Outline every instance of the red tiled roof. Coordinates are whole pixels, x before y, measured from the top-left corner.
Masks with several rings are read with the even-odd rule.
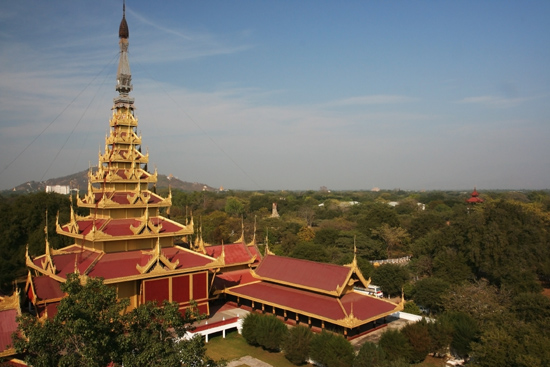
[[[99,202],[104,196],[119,204],[124,205],[129,205],[130,203],[128,200],[128,195],[132,196],[137,194],[133,192],[127,191],[118,191],[114,193],[112,192],[98,192],[94,193],[94,198],[95,202]],[[150,195],[147,204],[156,204],[164,200],[159,196],[153,193],[149,192]]]
[[[262,256],[260,252],[256,246],[247,246],[252,256],[256,255],[256,259],[254,263],[257,263],[261,261],[262,257]]]
[[[130,227],[137,228],[141,223],[140,219],[128,218],[117,219],[112,218],[108,219],[95,219],[95,225],[97,229],[101,229],[103,233],[116,237],[117,236],[133,236],[134,234]],[[166,219],[162,217],[150,217],[150,221],[156,226],[162,223],[162,228],[159,233],[170,233],[177,232],[185,228],[183,225]],[[85,235],[89,234],[93,227],[94,220],[89,218],[77,221],[80,232],[80,234]],[[69,232],[69,224],[62,226],[63,231]]]
[[[353,315],[361,321],[365,321],[378,315],[390,312],[396,308],[396,305],[373,297],[352,292],[341,298],[346,314],[338,302],[338,298],[334,297],[266,282],[258,282],[232,288],[226,291],[231,294],[242,297],[247,299],[251,299],[300,313],[313,315],[319,318],[329,320],[339,320],[343,319],[351,313],[352,303],[353,305]]]
[[[95,260],[101,256],[101,252],[92,251],[85,247],[76,245],[72,245],[63,249],[57,254],[52,256],[53,261],[57,271],[57,275],[66,278],[67,274],[75,272],[75,264],[82,275]],[[41,264],[44,260],[44,256],[40,256],[32,261],[36,266],[41,267]]]
[[[215,289],[220,290],[234,286],[241,285],[257,281],[252,275],[249,269],[242,269],[240,270],[230,271],[216,274],[213,285]]]
[[[212,257],[216,258],[220,256],[222,252],[222,248],[225,255],[225,264],[228,265],[243,263],[249,262],[253,256],[244,243],[233,243],[235,244],[221,245],[217,245],[209,246],[205,247],[206,254]]]
[[[146,253],[150,251],[141,251],[132,251],[112,253],[106,253],[101,258],[94,266],[88,275],[92,277],[101,277],[106,280],[125,277],[140,275],[136,265],[143,266],[147,264],[153,255]],[[162,253],[173,263],[180,261],[175,270],[181,270],[191,268],[204,267],[210,263],[215,259],[203,256],[193,251],[178,247],[166,248],[161,249]]]
[[[149,262],[152,257],[151,250],[144,251],[140,250],[110,253],[95,251],[76,245],[71,245],[52,255],[52,259],[57,271],[56,275],[66,278],[68,274],[75,272],[75,262],[80,273],[83,274],[89,269],[88,276],[95,277],[101,277],[107,280],[125,277],[135,276],[141,274],[136,267],[136,265],[144,266]],[[162,248],[161,251],[172,263],[179,261],[176,271],[191,268],[203,267],[215,260],[212,258],[202,255],[191,250],[176,246],[168,248]],[[41,262],[44,261],[44,256],[40,256],[32,261],[37,267],[42,268]],[[51,279],[47,277],[39,277],[33,279],[44,278]],[[43,298],[39,293],[38,297]]]
[[[17,309],[9,309],[0,311],[0,353],[7,350],[10,344],[13,348],[12,334],[17,330],[18,324],[16,321],[17,313]]]
[[[396,305],[378,298],[369,296],[356,292],[351,292],[344,295],[340,300],[345,309],[348,314],[353,311],[354,316],[360,320],[366,320],[376,316],[377,315],[389,312],[396,309]]]
[[[264,279],[280,283],[288,283],[300,287],[314,288],[324,291],[336,291],[336,287],[341,287],[346,282],[351,271],[349,267],[331,264],[316,262],[273,255],[268,255],[262,260],[256,269],[256,274]]]
[[[472,196],[472,197],[466,200],[467,202],[472,203],[480,203],[484,201],[484,200],[476,196]]]
[[[36,295],[39,300],[47,300],[58,299],[64,297],[64,294],[61,290],[59,282],[53,279],[48,276],[38,276],[32,278],[34,288]]]

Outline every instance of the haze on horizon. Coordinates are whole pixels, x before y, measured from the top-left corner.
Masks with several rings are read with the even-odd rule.
[[[149,170],[216,187],[250,190],[315,190],[324,185],[332,190],[402,189],[412,190],[493,189],[549,189],[550,177],[550,1],[375,2],[361,1],[223,1],[195,2],[127,0],[126,15],[130,32],[129,58],[140,130],[150,154]],[[28,181],[39,181],[71,174],[97,164],[109,126],[118,59],[118,28],[122,15],[122,1],[102,0],[91,2],[29,0],[0,2],[0,190]]]

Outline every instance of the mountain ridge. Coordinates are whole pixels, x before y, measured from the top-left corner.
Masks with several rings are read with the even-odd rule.
[[[88,170],[86,170],[65,176],[61,177],[48,179],[48,180],[39,182],[35,181],[29,181],[16,186],[10,189],[2,190],[2,193],[12,192],[17,193],[27,193],[41,191],[45,191],[47,186],[54,186],[58,185],[63,186],[69,186],[71,189],[86,190],[88,183]],[[203,183],[183,181],[171,175],[158,174],[157,189],[167,188],[178,189],[184,191],[215,191],[216,189]]]

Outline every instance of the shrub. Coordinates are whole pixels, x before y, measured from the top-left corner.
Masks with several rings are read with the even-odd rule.
[[[288,330],[285,324],[274,316],[263,315],[256,313],[250,313],[244,318],[243,325],[242,334],[247,343],[254,346],[260,346],[267,350],[274,351],[280,350],[282,343],[286,337]]]
[[[383,349],[386,354],[388,360],[395,361],[399,359],[402,359],[406,361],[410,361],[412,356],[412,348],[406,336],[397,330],[388,330],[382,334],[379,343],[379,347]]]
[[[377,345],[373,343],[369,342],[365,342],[361,347],[356,357],[355,356],[353,367],[369,367],[380,366],[386,358],[384,350]]]
[[[409,343],[412,347],[411,360],[409,360],[413,363],[417,363],[421,362],[425,359],[429,352],[432,344],[428,324],[424,318],[421,321],[414,323],[409,324],[402,328],[401,331],[408,339]]]
[[[251,312],[243,319],[242,335],[248,344],[255,346],[259,346],[258,335],[260,320],[261,315],[256,313]]]
[[[256,330],[257,340],[258,344],[267,350],[274,351],[279,351],[288,333],[288,329],[286,325],[280,320],[275,316],[266,316],[264,315],[260,317],[258,330]]]
[[[307,327],[302,325],[298,325],[298,326],[291,328],[287,337],[283,344],[283,351],[285,356],[288,360],[294,364],[299,365],[304,363],[308,360],[309,354],[310,343],[313,337],[312,331]]]
[[[354,351],[352,345],[345,339],[341,336],[324,331],[320,334],[316,334],[311,341],[310,348],[310,357],[317,362],[327,367],[347,367],[352,366],[354,358]]]

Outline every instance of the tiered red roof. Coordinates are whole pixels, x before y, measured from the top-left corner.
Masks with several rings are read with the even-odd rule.
[[[132,204],[128,199],[128,197],[133,197],[137,194],[135,192],[127,191],[119,191],[115,192],[98,192],[94,193],[94,202],[97,203],[103,199],[103,197],[109,199],[118,204],[123,205],[128,205]],[[149,196],[148,200],[146,204],[151,204],[149,205],[157,204],[164,200],[159,195],[149,192]],[[83,199],[83,202],[86,203],[86,199]]]
[[[326,321],[333,322],[345,319],[352,315],[361,321],[366,321],[375,318],[381,314],[388,314],[395,311],[396,305],[390,302],[384,300],[354,292],[349,293],[340,298],[267,282],[257,282],[253,283],[234,287],[228,290],[227,293],[248,299],[252,299],[272,306],[286,309],[294,312],[313,316]]]
[[[99,277],[104,278],[105,283],[112,283],[123,278],[128,278],[143,277],[137,266],[144,267],[155,255],[150,251],[136,250],[123,252],[107,253],[91,250],[87,248],[76,245],[72,245],[60,250],[56,250],[56,254],[51,256],[53,262],[56,268],[56,272],[55,276],[66,279],[68,274],[75,272],[75,266],[80,274],[85,274],[91,277]],[[161,249],[162,254],[172,263],[178,263],[173,272],[177,273],[208,266],[208,264],[212,263],[215,259],[181,247],[175,246]],[[36,258],[32,262],[36,269],[42,270],[42,263],[45,259],[45,255]],[[37,293],[48,284],[35,284]]]
[[[256,263],[260,258],[259,254],[254,246],[248,246],[244,243],[236,243],[224,245],[217,245],[205,246],[206,254],[212,257],[217,258],[221,255],[223,250],[224,255],[225,265],[229,266],[237,264],[242,264],[249,263],[256,255]]]
[[[237,270],[226,272],[221,273],[217,273],[213,284],[213,288],[220,291],[233,286],[247,284],[258,280],[252,276],[250,269],[240,269],[242,270]]]
[[[343,266],[316,262],[273,255],[266,255],[256,269],[250,271],[257,281],[250,281],[243,272],[217,275],[220,279],[215,284],[216,288],[225,287],[225,293],[235,296],[241,299],[246,299],[293,312],[348,327],[356,327],[401,310],[402,306],[385,300],[354,291],[353,286],[356,282],[366,287],[369,281],[364,279],[355,261],[351,264]]]
[[[258,277],[264,280],[284,284],[291,284],[297,287],[312,289],[323,292],[338,292],[347,283],[353,270],[349,267],[332,264],[322,263],[305,260],[273,255],[269,255],[264,258],[255,271]]]
[[[475,187],[474,190],[471,194],[471,197],[465,201],[469,202],[467,203],[481,203],[485,201],[479,197],[479,193],[477,191]]]
[[[123,218],[117,219],[113,218],[103,219],[96,219],[86,218],[75,221],[77,222],[79,230],[79,234],[86,236],[92,231],[94,224],[96,229],[100,229],[105,234],[115,237],[120,237],[133,236],[134,234],[131,227],[135,228],[139,227],[142,222],[140,218]],[[150,217],[149,220],[155,226],[163,225],[159,232],[161,233],[171,234],[182,230],[186,228],[185,226],[178,223],[162,217]],[[61,226],[62,232],[70,233],[71,223]]]

